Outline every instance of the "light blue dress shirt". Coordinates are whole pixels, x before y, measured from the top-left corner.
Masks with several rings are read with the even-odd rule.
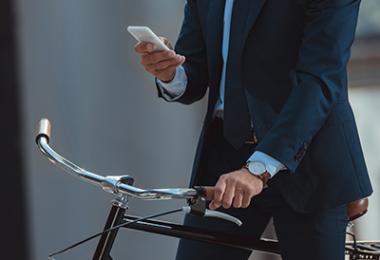
[[[220,90],[219,97],[216,104],[215,109],[214,115],[223,115],[224,104],[225,86],[226,76],[227,62],[229,51],[230,35],[230,31],[232,15],[234,0],[226,0],[225,8],[224,13],[224,25],[223,38],[222,49],[223,65],[221,78],[220,85]],[[176,74],[174,78],[171,82],[167,83],[158,80],[159,86],[164,90],[160,90],[167,101],[174,101],[180,98],[185,92],[188,80],[187,79],[186,73],[183,67],[179,66],[176,71]],[[272,157],[264,153],[259,151],[255,151],[251,157],[246,161],[259,161],[265,164],[268,172],[273,176],[286,167],[283,164]]]

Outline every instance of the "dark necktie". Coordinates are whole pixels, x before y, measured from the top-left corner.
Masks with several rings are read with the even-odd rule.
[[[244,44],[238,41],[244,40],[243,39],[244,28],[248,13],[249,2],[250,0],[235,0],[232,16],[230,32],[230,41],[229,52],[227,62],[227,69],[225,86],[224,109],[224,137],[234,148],[239,149],[249,137],[251,132],[251,119],[249,113],[247,102],[242,83],[242,68],[241,64],[242,60],[242,53],[240,49]]]

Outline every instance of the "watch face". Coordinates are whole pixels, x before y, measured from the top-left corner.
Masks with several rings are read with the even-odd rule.
[[[248,167],[250,172],[254,174],[255,175],[260,175],[266,172],[266,167],[264,163],[256,161],[252,161],[254,162],[250,162]]]

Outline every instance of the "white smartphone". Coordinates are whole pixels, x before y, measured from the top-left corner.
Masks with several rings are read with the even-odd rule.
[[[155,46],[153,51],[168,51],[170,50],[164,43],[149,27],[143,26],[129,26],[127,29],[128,31],[137,41],[142,42],[146,42],[151,43]]]

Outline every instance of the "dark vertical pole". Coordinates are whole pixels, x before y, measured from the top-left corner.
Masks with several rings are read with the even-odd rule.
[[[17,63],[16,52],[17,48],[15,36],[16,26],[15,27],[14,6],[16,1],[12,0],[1,0],[0,3],[0,123],[0,138],[1,142],[0,153],[0,177],[1,181],[0,188],[0,221],[2,237],[0,243],[1,259],[29,259],[28,254],[25,208],[25,197],[23,181],[23,168],[21,126],[19,87],[17,77]]]

